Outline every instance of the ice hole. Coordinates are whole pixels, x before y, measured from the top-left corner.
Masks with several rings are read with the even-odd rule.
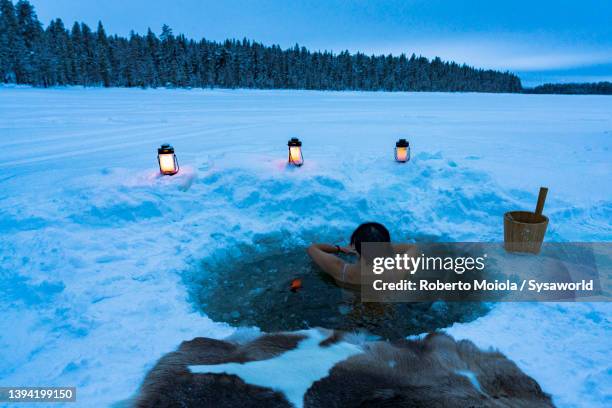
[[[266,332],[297,330],[312,327],[320,327],[350,331],[363,330],[386,339],[398,339],[450,326],[454,323],[471,321],[487,313],[489,309],[486,304],[479,302],[429,302],[384,304],[378,303],[361,303],[360,294],[338,287],[332,279],[318,268],[308,257],[305,244],[289,243],[278,236],[260,239],[256,245],[243,245],[215,253],[200,262],[190,276],[187,282],[192,300],[200,311],[216,321],[226,322],[236,327],[255,326]],[[290,289],[293,279],[302,279],[302,288],[293,293]]]

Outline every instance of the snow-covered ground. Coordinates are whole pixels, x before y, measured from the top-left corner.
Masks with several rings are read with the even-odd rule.
[[[104,406],[129,397],[157,358],[194,336],[226,337],[236,329],[201,314],[188,298],[189,284],[202,258],[221,255],[239,243],[257,244],[281,237],[289,245],[304,246],[311,238],[341,240],[361,221],[378,220],[388,225],[396,241],[428,236],[457,241],[502,241],[502,213],[510,209],[533,208],[540,185],[551,188],[545,212],[552,219],[546,239],[566,241],[611,241],[612,235],[612,97],[481,94],[209,90],[39,89],[0,86],[0,385],[58,385],[78,387],[78,406]],[[605,303],[559,304],[503,304],[476,321],[451,327],[450,334],[500,349],[543,386],[560,406],[610,406],[612,402],[612,305]],[[156,148],[164,141],[174,144],[183,171],[175,177],[157,178]],[[304,141],[305,166],[296,170],[285,168],[287,139],[298,136]],[[411,140],[414,159],[405,166],[391,161],[393,145],[400,136]]]

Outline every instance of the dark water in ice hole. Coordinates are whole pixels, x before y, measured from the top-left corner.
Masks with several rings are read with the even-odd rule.
[[[197,306],[213,320],[227,322],[234,326],[256,326],[265,332],[297,330],[312,327],[322,327],[349,331],[364,330],[387,339],[395,339],[450,326],[454,323],[471,321],[487,313],[489,309],[485,304],[478,302],[463,302],[375,303],[361,303],[359,293],[339,288],[330,277],[314,265],[302,247],[284,249],[277,246],[257,251],[244,246],[232,252],[238,255],[225,254],[221,257],[203,261],[189,284],[192,290],[192,297]],[[290,291],[291,281],[296,278],[302,279],[302,288],[295,293]]]

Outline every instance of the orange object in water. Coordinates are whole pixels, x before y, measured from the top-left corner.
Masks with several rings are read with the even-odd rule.
[[[290,286],[290,290],[293,292],[298,292],[296,291],[302,288],[302,280],[300,279],[293,279]]]

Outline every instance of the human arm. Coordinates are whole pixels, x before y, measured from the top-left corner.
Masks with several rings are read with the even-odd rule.
[[[308,247],[307,252],[313,261],[325,272],[340,282],[341,280],[342,269],[344,265],[344,261],[335,255],[341,252],[345,252],[349,250],[349,248],[344,248],[339,246],[320,243],[315,243]]]

